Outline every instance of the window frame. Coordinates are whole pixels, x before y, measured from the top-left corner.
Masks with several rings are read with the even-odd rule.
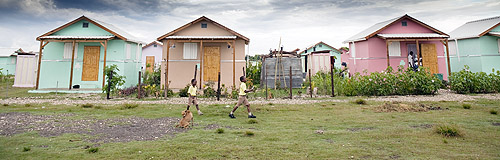
[[[198,57],[197,58],[198,54],[197,56],[198,50],[198,43],[184,43],[183,46],[183,59],[197,59]]]
[[[89,28],[89,22],[83,22],[82,24],[82,28]]]
[[[64,43],[63,48],[63,59],[71,59],[72,57],[72,42],[66,42],[68,43]],[[74,59],[77,59],[78,57],[78,43],[75,43],[75,55]]]
[[[402,21],[401,24],[403,24],[401,25],[405,27],[409,25],[408,24],[407,21]]]
[[[206,22],[202,22],[201,24],[201,28],[208,28],[208,24]]]
[[[389,56],[392,57],[400,57],[401,55],[401,43],[398,41],[393,41],[395,42],[391,42],[389,46]]]

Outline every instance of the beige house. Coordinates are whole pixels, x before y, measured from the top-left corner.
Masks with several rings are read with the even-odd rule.
[[[162,60],[161,70],[162,74],[161,83],[169,82],[169,88],[174,89],[179,89],[185,87],[190,81],[194,77],[195,67],[197,67],[197,72],[196,77],[200,88],[209,81],[215,82],[215,88],[217,85],[219,71],[221,75],[221,83],[229,87],[233,85],[240,86],[239,77],[243,75],[242,67],[245,67],[245,47],[249,42],[248,38],[208,18],[203,16],[156,39],[163,43]]]

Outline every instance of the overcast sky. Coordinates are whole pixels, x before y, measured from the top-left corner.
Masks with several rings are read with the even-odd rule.
[[[500,0],[421,0],[417,1],[413,0],[242,0],[236,1],[220,0],[83,0],[0,0],[0,47],[10,47],[38,51],[39,43],[35,38],[47,32],[83,15],[112,24],[148,43],[160,36],[202,16],[206,16],[250,38],[249,55],[268,53],[269,48],[277,48],[281,36],[285,50],[292,50],[296,48],[304,49],[314,43],[322,41],[337,48],[348,45],[341,42],[346,39],[376,23],[406,14],[410,15],[442,31],[448,33],[468,21],[491,17],[500,16]]]

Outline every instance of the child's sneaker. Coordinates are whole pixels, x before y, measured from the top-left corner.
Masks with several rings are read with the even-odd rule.
[[[256,118],[256,115],[255,117],[252,113],[252,115],[249,115],[248,118]]]
[[[198,115],[203,115],[203,114],[200,110],[196,111],[198,112]]]
[[[233,118],[237,118],[232,114],[229,114],[229,117],[235,119]]]

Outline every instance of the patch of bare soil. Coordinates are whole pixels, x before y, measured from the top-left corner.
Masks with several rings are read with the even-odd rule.
[[[493,122],[492,125],[495,126],[500,126],[500,122]]]
[[[386,102],[382,105],[378,106],[374,108],[375,112],[426,112],[430,110],[436,110],[449,109],[447,108],[440,108],[442,107],[432,105],[415,103],[403,103],[395,101],[391,102]]]
[[[126,118],[117,118],[100,120],[94,119],[67,119],[73,114],[45,115],[35,115],[28,113],[13,112],[9,113],[0,113],[0,135],[6,136],[10,136],[21,133],[33,131],[38,132],[40,136],[48,137],[61,135],[67,133],[72,133],[90,135],[89,138],[82,139],[91,142],[104,142],[102,143],[113,142],[146,141],[156,140],[168,135],[172,136],[178,133],[187,131],[187,130],[175,127],[179,119],[177,118],[166,117],[153,119],[147,119],[138,117]],[[80,141],[78,140],[69,140],[72,141]]]

